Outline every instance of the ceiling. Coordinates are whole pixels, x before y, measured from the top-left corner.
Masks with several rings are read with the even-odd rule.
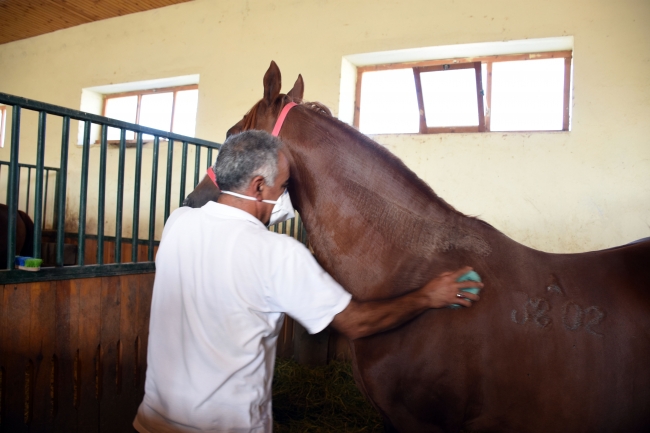
[[[91,22],[186,2],[192,0],[0,0],[0,44],[6,43],[31,37]]]

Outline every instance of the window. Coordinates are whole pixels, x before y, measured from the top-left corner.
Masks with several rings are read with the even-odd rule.
[[[339,118],[354,125],[363,133],[372,134],[507,131],[569,131],[570,124],[573,36],[429,47],[348,55],[342,58]]]
[[[195,132],[197,106],[198,100],[198,85],[186,85],[174,87],[144,90],[105,95],[103,112],[104,116],[161,130],[193,137]],[[109,141],[120,141],[120,129],[108,127],[107,137]],[[126,130],[126,140],[135,141],[135,132]],[[153,136],[144,133],[143,140],[152,140]]]
[[[6,106],[2,105],[0,105],[0,147],[4,147],[5,138],[6,124]]]

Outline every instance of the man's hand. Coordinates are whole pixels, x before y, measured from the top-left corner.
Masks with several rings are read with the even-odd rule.
[[[430,308],[441,308],[456,304],[471,308],[472,301],[478,301],[480,297],[471,293],[460,290],[473,287],[483,288],[483,284],[475,281],[469,281],[457,282],[458,278],[473,269],[468,266],[455,271],[443,273],[429,282],[422,288],[419,291],[428,298]]]
[[[388,300],[359,302],[354,300],[341,312],[335,316],[331,326],[351,339],[355,339],[391,329],[415,317],[425,311],[432,308],[441,308],[456,304],[468,307],[472,304],[469,300],[478,301],[480,296],[461,291],[461,289],[474,287],[483,288],[483,284],[475,281],[469,281],[457,282],[456,280],[473,268],[465,267],[456,271],[444,273],[430,281],[422,288],[399,297]]]

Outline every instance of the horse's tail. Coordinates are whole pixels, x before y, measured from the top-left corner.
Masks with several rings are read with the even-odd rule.
[[[22,247],[19,253],[22,256],[33,257],[34,224],[29,215],[22,211],[18,210],[18,214],[24,222],[25,226],[25,239]]]

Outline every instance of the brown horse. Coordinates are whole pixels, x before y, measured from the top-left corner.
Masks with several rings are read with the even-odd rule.
[[[25,212],[18,210],[16,217],[16,254],[29,257],[33,256],[33,243],[34,225],[30,217]],[[0,204],[0,269],[7,269],[7,250],[8,234],[7,230],[8,220],[8,207],[4,204]]]
[[[482,276],[485,286],[481,302],[469,310],[431,310],[398,329],[351,342],[357,384],[385,418],[389,430],[404,432],[560,432],[650,432],[650,241],[605,250],[579,254],[549,254],[520,245],[483,221],[463,215],[440,198],[395,156],[351,127],[309,106],[298,105],[289,112],[280,134],[291,169],[290,195],[306,226],[314,253],[321,265],[359,300],[390,298],[411,291],[438,274],[469,264]],[[279,68],[273,62],[264,77],[264,96],[243,119],[229,130],[228,135],[252,128],[271,131],[282,107],[290,101],[301,102],[304,88],[301,76],[287,95],[280,94],[281,78]],[[209,180],[201,183],[187,201],[192,207],[217,197],[217,189]]]

